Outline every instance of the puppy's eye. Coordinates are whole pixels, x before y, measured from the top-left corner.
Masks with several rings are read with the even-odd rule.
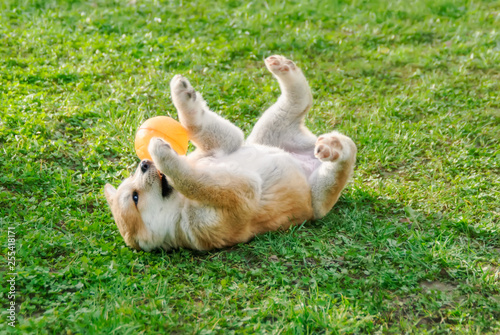
[[[132,195],[133,200],[136,206],[137,206],[139,198],[138,194],[135,190]]]

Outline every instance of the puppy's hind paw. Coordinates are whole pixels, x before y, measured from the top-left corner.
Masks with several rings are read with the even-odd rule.
[[[314,151],[314,155],[320,160],[324,162],[351,162],[354,164],[356,158],[357,150],[355,143],[349,137],[335,131],[334,132],[327,134],[321,136],[317,139],[316,144]]]
[[[274,55],[265,59],[265,63],[270,72],[271,72],[277,76],[285,75],[290,73],[294,73],[298,69],[294,62],[282,56],[278,55]]]
[[[332,162],[336,161],[341,157],[343,148],[340,138],[334,135],[323,135],[318,138],[316,144],[314,151],[315,156],[320,160],[324,162]]]

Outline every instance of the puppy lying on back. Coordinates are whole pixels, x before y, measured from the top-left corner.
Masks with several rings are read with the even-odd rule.
[[[179,156],[163,139],[155,138],[150,142],[149,151],[154,161],[142,160],[133,176],[127,179],[116,189],[108,183],[105,187],[105,195],[119,230],[127,245],[135,249],[149,251],[158,248],[168,249],[182,247],[203,250],[226,247],[252,239],[256,234],[288,228],[293,225],[320,218],[327,214],[337,201],[353,170],[357,148],[350,138],[334,131],[316,138],[304,125],[304,118],[312,103],[312,97],[308,83],[301,70],[291,61],[281,56],[271,56],[265,60],[267,68],[278,80],[282,93],[277,102],[263,114],[246,141],[241,130],[209,109],[200,94],[194,90],[187,79],[177,74],[171,81],[171,94],[181,122],[197,149],[188,156]]]

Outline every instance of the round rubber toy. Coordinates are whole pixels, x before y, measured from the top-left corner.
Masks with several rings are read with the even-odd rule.
[[[139,128],[135,137],[135,149],[138,156],[141,160],[146,159],[152,159],[148,151],[148,145],[152,137],[160,137],[170,144],[170,145],[178,154],[183,155],[187,154],[188,142],[188,136],[187,131],[178,121],[166,116],[158,116],[146,120]]]

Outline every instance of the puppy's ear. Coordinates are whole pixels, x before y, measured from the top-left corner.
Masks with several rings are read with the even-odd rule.
[[[112,207],[114,201],[115,195],[117,191],[111,184],[106,184],[104,189],[104,193],[107,200],[109,206]]]

